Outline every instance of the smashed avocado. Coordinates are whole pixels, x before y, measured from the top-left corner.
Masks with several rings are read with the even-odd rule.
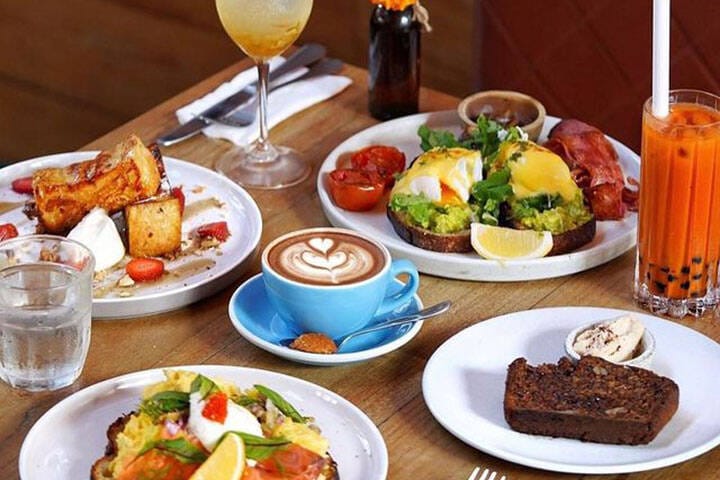
[[[468,204],[446,205],[438,205],[434,203],[424,195],[404,194],[396,194],[391,198],[390,207],[393,211],[406,213],[408,219],[412,224],[432,231],[439,234],[450,234],[469,229],[474,216],[472,208]]]
[[[582,192],[578,191],[577,195],[569,202],[563,203],[559,196],[540,195],[519,200],[514,198],[510,202],[513,218],[529,229],[540,231],[549,231],[554,234],[560,234],[578,227],[586,223],[592,218],[592,214],[584,204]]]

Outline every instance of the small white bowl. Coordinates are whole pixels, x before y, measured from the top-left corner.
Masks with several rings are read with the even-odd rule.
[[[612,362],[621,365],[639,367],[648,369],[650,366],[655,353],[656,346],[654,336],[646,327],[640,342],[640,351],[639,355],[627,360],[620,362]],[[574,350],[573,345],[577,337],[584,331],[595,327],[608,321],[608,320],[598,321],[590,324],[583,325],[571,331],[567,336],[565,342],[565,349],[567,356],[576,362],[580,360],[580,355]]]

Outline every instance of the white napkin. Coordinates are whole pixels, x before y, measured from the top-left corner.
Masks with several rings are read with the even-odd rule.
[[[324,100],[332,97],[348,87],[353,81],[348,77],[336,75],[323,75],[306,80],[300,80],[278,88],[270,92],[268,96],[268,116],[267,120],[269,129],[296,113]],[[229,81],[221,85],[217,89],[201,98],[177,110],[176,115],[181,124],[187,122],[206,109],[243,88],[257,79],[257,69],[253,67],[240,73]],[[203,129],[203,133],[209,137],[226,139],[238,145],[246,145],[257,139],[259,135],[259,119],[256,115],[255,121],[247,127],[234,127],[217,124],[213,124]],[[275,68],[285,60],[278,56],[270,61],[270,69]]]

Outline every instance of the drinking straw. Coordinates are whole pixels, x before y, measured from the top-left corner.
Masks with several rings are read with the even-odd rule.
[[[670,54],[669,50],[670,42],[670,0],[654,0],[653,7],[653,62],[652,69],[653,73],[652,88],[652,112],[655,117],[663,118],[669,114],[669,98]]]

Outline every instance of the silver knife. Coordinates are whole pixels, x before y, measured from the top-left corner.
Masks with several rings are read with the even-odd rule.
[[[169,146],[193,136],[211,123],[210,119],[222,117],[236,109],[252,98],[255,93],[257,85],[257,81],[205,110],[189,121],[156,139],[157,143],[163,146]],[[326,48],[322,45],[310,43],[300,47],[280,65],[269,73],[269,82],[300,67],[309,65],[323,58],[326,53]]]

